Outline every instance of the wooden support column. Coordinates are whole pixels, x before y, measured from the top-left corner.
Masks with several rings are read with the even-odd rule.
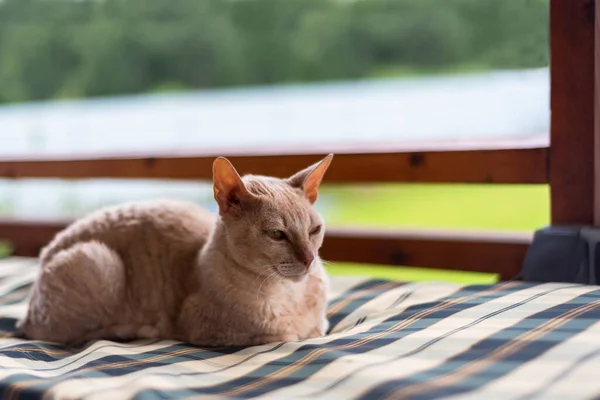
[[[599,30],[600,0],[551,0],[550,14],[551,70],[551,130],[549,175],[551,187],[551,214],[553,224],[600,225],[600,114],[597,96],[599,92]]]

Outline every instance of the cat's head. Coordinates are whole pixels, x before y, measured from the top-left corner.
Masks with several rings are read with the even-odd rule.
[[[301,280],[310,270],[318,256],[318,251],[322,244],[324,232],[324,222],[313,206],[317,199],[319,186],[333,158],[331,153],[321,161],[285,179],[248,175],[241,177],[231,163],[226,159],[221,157],[215,160],[213,167],[214,195],[219,207],[219,211],[225,234],[225,242],[229,256],[235,259],[237,263],[265,277],[272,275],[295,281]]]

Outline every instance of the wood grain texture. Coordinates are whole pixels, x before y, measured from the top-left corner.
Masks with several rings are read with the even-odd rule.
[[[527,233],[505,233],[415,230],[400,229],[386,230],[347,228],[329,228],[321,253],[324,259],[331,261],[379,264],[401,266],[414,266],[456,270],[496,273],[503,279],[510,279],[519,272],[532,235]],[[37,256],[41,248],[53,238],[54,234],[66,226],[67,222],[8,220],[0,220],[0,240],[10,240],[13,245],[17,256]]]
[[[597,121],[598,115],[595,104],[596,82],[596,69],[595,65],[597,40],[596,24],[597,0],[551,0],[550,16],[551,28],[551,126],[550,171],[552,223],[557,224],[573,224],[592,225],[595,220],[595,188],[597,179],[595,156],[599,138]]]
[[[495,273],[503,280],[511,279],[519,273],[532,237],[530,234],[502,234],[479,232],[470,233],[402,230],[383,232],[383,231],[330,229],[322,251],[322,257],[327,260],[336,261],[367,263],[387,265],[428,267],[437,269]]]
[[[600,0],[595,0],[595,27],[594,34],[595,40],[594,44],[595,50],[594,55],[595,60],[594,71],[594,129],[594,158],[595,162],[594,167],[594,226],[600,226]]]
[[[463,150],[446,146],[444,150],[428,150],[418,151],[414,148],[375,153],[336,152],[334,148],[320,154],[303,153],[291,154],[282,151],[275,154],[246,154],[238,152],[169,155],[89,156],[85,158],[16,158],[0,160],[0,177],[12,179],[23,178],[57,178],[74,179],[97,178],[114,178],[208,180],[212,179],[212,164],[216,155],[222,154],[228,157],[241,174],[250,173],[286,177],[319,160],[330,151],[337,153],[326,177],[326,183],[405,182],[447,183],[506,183],[527,184],[548,182],[547,165],[548,148],[542,147],[526,147],[510,149],[475,149]]]
[[[50,242],[55,234],[66,227],[69,221],[37,221],[31,220],[9,219],[0,219],[0,240],[6,240],[10,242],[13,248],[15,256],[38,257],[40,249]]]

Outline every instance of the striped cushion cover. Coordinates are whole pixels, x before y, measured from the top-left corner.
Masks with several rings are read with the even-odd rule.
[[[462,286],[444,283],[425,283],[403,284],[391,281],[334,277],[329,313],[333,328],[327,337],[295,343],[276,343],[248,348],[221,348],[205,349],[171,341],[142,340],[128,343],[101,341],[90,343],[81,348],[71,348],[13,337],[14,320],[25,312],[27,290],[38,270],[34,259],[11,258],[0,262],[0,399],[35,399],[39,398],[80,399],[268,398],[273,399],[307,398],[340,399],[430,399],[444,397],[459,399],[594,398],[600,394],[600,291],[598,287],[563,284],[537,284],[512,282],[485,286]]]

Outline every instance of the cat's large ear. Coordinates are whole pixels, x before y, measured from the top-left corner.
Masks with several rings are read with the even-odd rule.
[[[316,202],[318,195],[319,184],[320,185],[327,170],[330,165],[333,158],[333,154],[329,154],[321,161],[297,173],[288,179],[288,183],[292,186],[303,190],[307,199],[313,204]]]
[[[213,170],[214,196],[219,206],[220,212],[230,212],[239,213],[241,210],[241,201],[245,198],[251,197],[240,176],[229,160],[223,157],[218,157],[213,164]]]

